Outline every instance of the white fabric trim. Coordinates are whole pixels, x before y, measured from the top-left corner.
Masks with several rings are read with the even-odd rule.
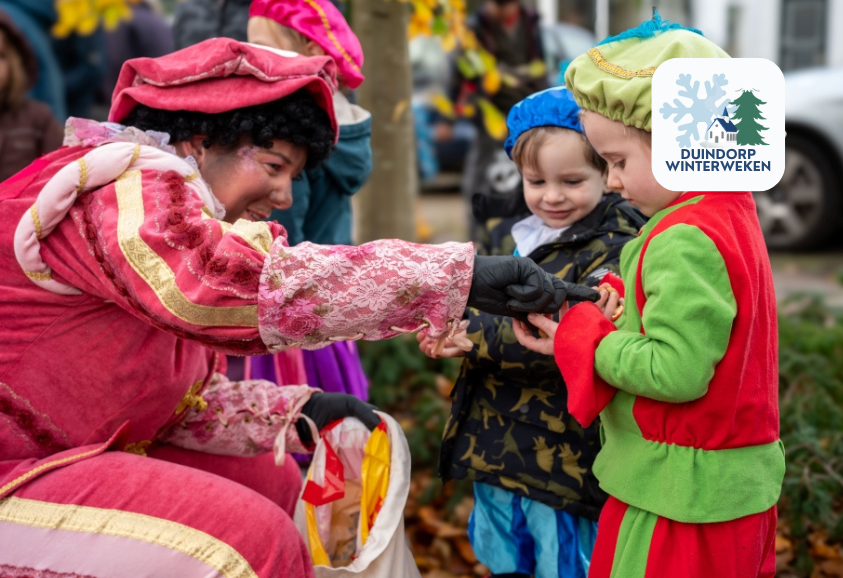
[[[549,243],[555,240],[565,231],[571,226],[556,229],[547,226],[541,218],[535,215],[531,215],[515,224],[512,228],[512,235],[516,243],[516,248],[520,256],[527,257],[532,251],[541,246]]]

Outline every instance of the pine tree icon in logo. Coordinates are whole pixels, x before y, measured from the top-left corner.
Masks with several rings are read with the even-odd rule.
[[[738,106],[737,111],[733,113],[732,117],[734,122],[737,127],[737,145],[766,145],[769,143],[764,142],[760,131],[765,131],[769,129],[759,124],[756,120],[767,120],[760,113],[759,106],[767,103],[762,101],[753,94],[753,90],[743,90],[741,96],[731,103]]]

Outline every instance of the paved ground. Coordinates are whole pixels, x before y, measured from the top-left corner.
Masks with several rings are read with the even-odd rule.
[[[780,298],[801,291],[815,292],[825,294],[829,303],[843,307],[843,285],[837,279],[843,274],[843,250],[839,249],[833,252],[802,254],[787,254],[779,253],[771,255],[776,291]],[[427,232],[427,242],[463,241],[467,239],[468,208],[458,193],[426,193],[420,196],[420,213],[423,219],[420,232]]]

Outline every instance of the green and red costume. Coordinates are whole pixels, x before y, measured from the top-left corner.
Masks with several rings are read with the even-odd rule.
[[[602,513],[590,576],[594,578],[719,577],[775,576],[776,508],[785,468],[783,447],[779,435],[776,304],[771,269],[750,192],[688,192],[652,218],[638,237],[623,248],[620,266],[625,285],[625,311],[615,327],[593,304],[579,304],[564,316],[555,338],[555,355],[567,385],[569,411],[585,428],[600,414],[602,448],[592,468],[603,489],[612,496]]]

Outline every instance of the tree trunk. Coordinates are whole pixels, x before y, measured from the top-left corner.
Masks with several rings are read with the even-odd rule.
[[[373,114],[372,133],[373,171],[367,183],[356,197],[357,242],[363,242],[383,238],[415,239],[415,206],[418,184],[413,119],[410,105],[412,81],[408,50],[407,32],[409,4],[394,0],[354,0],[351,12],[353,27],[360,40],[365,56],[364,73],[367,78],[358,90],[359,104]]]

